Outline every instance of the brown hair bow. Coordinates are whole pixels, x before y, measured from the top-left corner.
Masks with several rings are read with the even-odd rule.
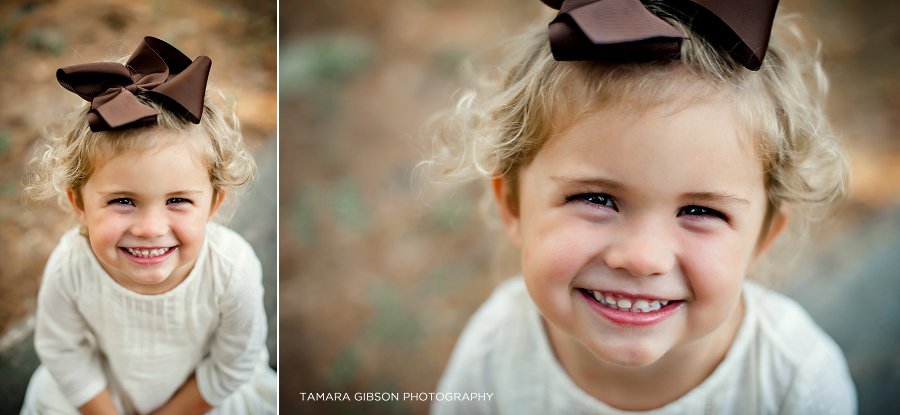
[[[678,56],[683,35],[672,26],[649,11],[640,0],[542,0],[545,4],[560,11],[548,28],[552,52],[556,60],[645,61]],[[678,20],[687,23],[700,35],[727,50],[736,61],[750,70],[758,70],[765,55],[778,0],[663,0],[654,3],[673,15]]]
[[[57,70],[57,79],[64,88],[77,94],[92,104],[87,117],[92,132],[147,125],[156,123],[157,111],[141,103],[134,94],[140,94],[183,116],[196,125],[200,122],[206,85],[212,61],[204,55],[193,61],[171,45],[159,39],[147,36],[124,65],[113,62],[97,62],[64,67]]]

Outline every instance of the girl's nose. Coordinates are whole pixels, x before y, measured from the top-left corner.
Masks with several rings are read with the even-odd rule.
[[[617,237],[604,252],[604,259],[607,265],[613,269],[625,270],[634,276],[654,276],[665,275],[671,271],[675,263],[675,254],[671,236],[659,224],[645,223],[619,229]]]
[[[168,222],[165,214],[154,209],[148,209],[138,216],[137,221],[132,225],[131,233],[136,236],[146,238],[153,238],[163,236],[168,233]]]

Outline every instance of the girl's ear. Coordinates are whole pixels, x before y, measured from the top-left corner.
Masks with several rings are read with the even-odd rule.
[[[223,190],[214,190],[213,198],[209,216],[211,218],[216,212],[224,200],[226,192]]]
[[[71,189],[66,191],[66,196],[75,213],[79,220],[82,225],[87,226],[86,222],[85,213],[82,203],[79,198]]]
[[[498,208],[499,215],[508,236],[517,247],[521,247],[520,240],[520,222],[518,206],[511,198],[511,191],[508,181],[499,177],[491,178],[491,184],[493,196]]]
[[[769,225],[767,233],[763,237],[759,244],[759,248],[757,252],[757,256],[761,255],[769,248],[780,233],[786,228],[790,215],[790,211],[786,205],[782,204],[772,215],[771,221]]]

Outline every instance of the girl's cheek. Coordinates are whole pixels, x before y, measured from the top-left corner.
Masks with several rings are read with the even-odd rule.
[[[529,264],[545,278],[558,281],[567,281],[573,279],[582,268],[595,256],[600,240],[595,236],[596,231],[570,222],[563,221],[553,226],[546,227],[546,231],[537,234],[532,240],[533,244],[529,244],[528,256],[523,255],[527,266]]]
[[[683,242],[684,261],[683,265],[686,274],[691,279],[690,283],[695,295],[715,297],[728,290],[738,289],[744,277],[746,270],[742,247],[736,241],[725,238],[697,238]]]

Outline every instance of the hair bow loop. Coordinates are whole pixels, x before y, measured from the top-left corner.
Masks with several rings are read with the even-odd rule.
[[[752,1],[730,0],[682,0],[671,3],[682,10],[698,33],[713,40],[728,51],[734,59],[750,70],[756,70],[760,68],[766,53],[777,8],[778,0],[756,0]]]
[[[667,22],[650,12],[640,0],[542,0],[545,4],[560,11],[548,28],[552,52],[556,60],[644,61],[677,57],[683,35]],[[653,3],[669,12],[681,21],[688,23],[697,33],[724,48],[737,62],[754,71],[760,67],[765,54],[778,0],[668,0]]]
[[[592,60],[601,59],[607,61],[647,60],[677,54],[679,43],[683,35],[669,24],[649,12],[639,0],[565,0],[560,3],[560,12],[548,28],[554,58],[558,60]]]
[[[87,118],[92,131],[100,131],[146,125],[156,123],[157,112],[136,98],[136,93],[145,96],[182,115],[194,124],[199,123],[202,113],[205,90],[211,63],[208,57],[202,56],[192,61],[174,47],[163,41],[152,37],[145,37],[125,65],[111,62],[100,62],[76,65],[60,68],[57,72],[57,79],[64,88],[77,94],[92,104]]]

